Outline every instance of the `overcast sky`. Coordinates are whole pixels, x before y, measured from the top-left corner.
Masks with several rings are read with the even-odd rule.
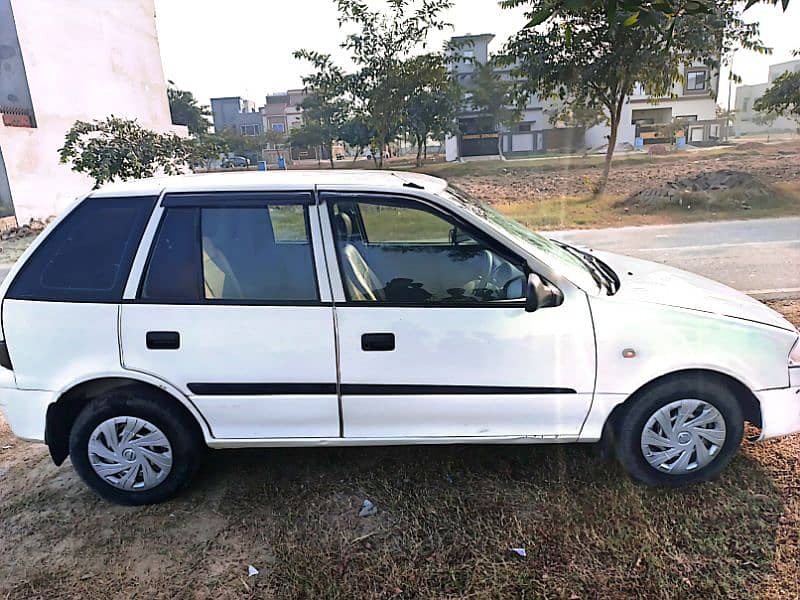
[[[291,54],[295,49],[306,48],[334,54],[342,65],[347,65],[347,54],[338,47],[343,37],[336,20],[337,16],[333,0],[238,0],[224,3],[217,0],[155,0],[157,24],[165,75],[182,89],[190,90],[204,103],[217,96],[240,96],[251,99],[261,106],[266,94],[301,87],[301,76],[308,71],[308,65],[294,59]],[[747,84],[767,81],[767,69],[770,64],[792,59],[791,50],[800,47],[800,0],[794,0],[786,12],[770,5],[756,6],[745,13],[748,20],[760,22],[762,39],[775,50],[772,56],[762,56],[746,51],[736,53],[734,69]],[[521,11],[501,10],[495,0],[456,0],[445,19],[454,26],[429,41],[430,47],[439,48],[444,40],[452,35],[491,33],[497,35],[489,49],[499,50],[506,39],[525,22]],[[727,73],[723,73],[719,101],[723,106],[727,99]]]

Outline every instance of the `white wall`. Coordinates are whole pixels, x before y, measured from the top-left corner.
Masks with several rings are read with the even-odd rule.
[[[16,214],[19,223],[58,213],[75,197],[89,191],[92,186],[92,179],[71,171],[69,166],[58,163],[58,149],[63,145],[64,136],[75,120],[101,119],[112,114],[118,117],[137,118],[144,127],[159,131],[174,131],[185,134],[185,128],[171,126],[164,76],[155,25],[153,0],[83,0],[76,2],[49,0],[11,0],[38,128],[0,127],[0,144],[6,164]]]

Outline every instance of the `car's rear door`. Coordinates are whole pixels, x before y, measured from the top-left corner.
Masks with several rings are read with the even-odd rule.
[[[595,376],[594,336],[586,294],[571,289],[561,305],[526,313],[524,306],[524,283],[528,269],[526,262],[461,220],[422,199],[375,195],[369,193],[321,193],[327,256],[337,257],[329,263],[333,285],[338,335],[344,436],[358,438],[445,438],[554,436],[577,437],[590,408]]]
[[[145,234],[145,246],[136,257],[133,271],[142,277],[128,282],[120,322],[123,367],[152,374],[184,391],[206,419],[215,439],[238,439],[338,437],[340,433],[332,307],[324,260],[314,250],[320,237],[316,208],[311,192],[275,192],[166,194],[162,199]]]

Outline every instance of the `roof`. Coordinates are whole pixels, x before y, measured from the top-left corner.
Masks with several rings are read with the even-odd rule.
[[[417,173],[369,170],[343,170],[306,170],[226,172],[158,177],[107,184],[92,193],[92,197],[111,197],[159,194],[163,192],[239,191],[300,190],[311,190],[317,187],[364,189],[369,188],[377,191],[402,190],[405,184],[413,183],[430,192],[441,191],[447,184],[441,179]]]

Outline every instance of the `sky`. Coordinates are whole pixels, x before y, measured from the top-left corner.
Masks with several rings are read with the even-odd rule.
[[[238,0],[224,3],[217,0],[155,0],[157,25],[165,76],[180,88],[192,91],[202,104],[208,104],[211,97],[241,96],[262,105],[266,94],[302,87],[301,77],[310,70],[308,65],[293,58],[292,51],[302,48],[333,54],[339,64],[348,66],[347,53],[338,47],[344,36],[338,25],[334,0]],[[758,5],[744,13],[748,21],[759,22],[763,41],[774,49],[772,56],[764,56],[748,51],[740,51],[735,55],[733,69],[748,84],[766,82],[768,65],[793,59],[792,50],[800,47],[800,0],[793,0],[786,12],[771,5]],[[506,39],[525,23],[522,10],[502,10],[496,0],[454,0],[454,6],[444,17],[453,26],[431,37],[428,46],[437,50],[450,35],[492,33],[497,35],[489,50],[499,50]],[[728,99],[727,71],[723,70],[718,101],[723,107]]]

